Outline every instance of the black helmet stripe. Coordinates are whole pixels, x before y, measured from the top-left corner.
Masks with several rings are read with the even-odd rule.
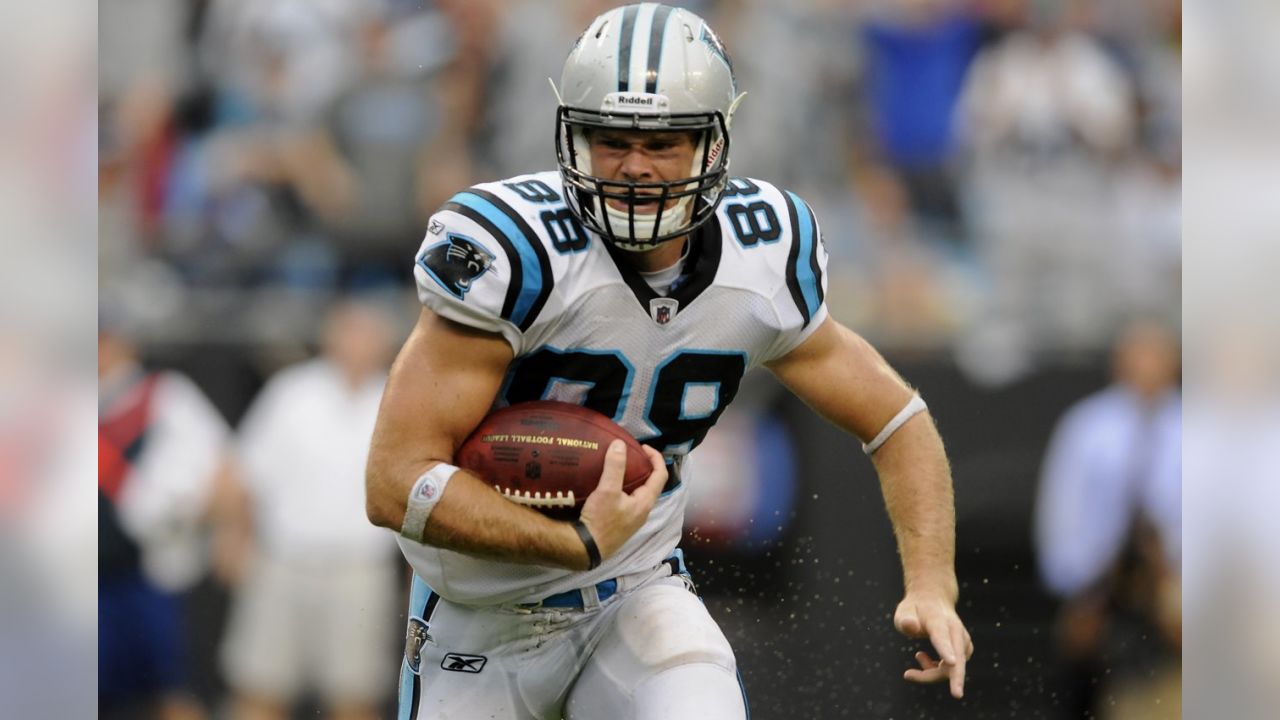
[[[618,68],[618,92],[629,92],[631,55],[633,40],[633,32],[636,19],[639,9],[639,5],[632,5],[625,8],[619,35]]]
[[[657,93],[658,73],[661,59],[663,42],[665,35],[666,27],[672,8],[666,5],[659,5],[653,17],[651,25],[648,50],[645,93]]]

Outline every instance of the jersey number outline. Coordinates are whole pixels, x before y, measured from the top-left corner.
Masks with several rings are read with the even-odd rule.
[[[655,433],[637,440],[651,445],[663,452],[691,450],[699,444],[736,395],[747,364],[746,352],[697,349],[682,349],[672,353],[657,364],[643,411],[643,421]],[[635,373],[633,364],[620,351],[575,349],[563,350],[547,346],[518,361],[499,394],[509,404],[546,399],[553,383],[560,382],[580,386],[584,391],[580,404],[620,423],[625,414]],[[711,391],[709,408],[695,413],[685,412],[690,390],[704,388]]]
[[[762,199],[749,202],[745,201],[761,193],[760,187],[746,178],[730,178],[722,195],[725,198],[735,197],[740,198],[741,202],[726,203],[724,207],[730,225],[739,244],[745,248],[753,247],[761,243],[772,243],[780,240],[782,227],[773,205]]]
[[[562,206],[557,210],[545,210],[539,215],[554,248],[562,254],[569,254],[582,251],[588,247],[589,239],[585,231],[571,210],[567,206]]]
[[[580,252],[586,249],[589,243],[589,237],[571,210],[565,205],[559,193],[546,183],[538,179],[534,178],[517,182],[507,182],[502,184],[519,195],[523,199],[531,203],[543,204],[558,203],[559,207],[542,211],[539,216],[554,248],[561,254],[570,254]]]

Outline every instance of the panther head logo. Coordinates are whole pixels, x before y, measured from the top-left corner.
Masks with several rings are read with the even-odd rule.
[[[421,652],[425,644],[430,641],[426,623],[421,618],[411,617],[408,622],[406,634],[405,649],[404,653],[406,661],[411,671],[417,674],[420,670]]]
[[[495,256],[471,238],[453,233],[448,233],[445,240],[428,247],[417,262],[435,281],[459,299],[463,299],[476,279],[493,269]]]

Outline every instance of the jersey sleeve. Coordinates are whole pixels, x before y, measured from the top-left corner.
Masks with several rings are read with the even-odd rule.
[[[526,344],[526,335],[551,293],[553,279],[545,248],[523,218],[503,198],[479,188],[473,188],[455,196],[430,218],[426,236],[415,258],[415,277],[420,301],[435,313],[472,328],[502,334],[518,356]]]
[[[782,221],[789,224],[790,240],[785,265],[785,281],[779,285],[773,299],[780,326],[778,335],[761,362],[767,362],[783,357],[802,343],[826,320],[828,313],[826,302],[828,255],[816,217],[809,205],[793,193],[782,191],[787,219]]]

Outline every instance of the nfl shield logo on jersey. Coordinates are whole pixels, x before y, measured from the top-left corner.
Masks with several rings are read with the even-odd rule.
[[[664,325],[668,324],[674,316],[678,309],[679,303],[677,300],[670,298],[653,298],[650,303],[651,316],[657,324]]]

